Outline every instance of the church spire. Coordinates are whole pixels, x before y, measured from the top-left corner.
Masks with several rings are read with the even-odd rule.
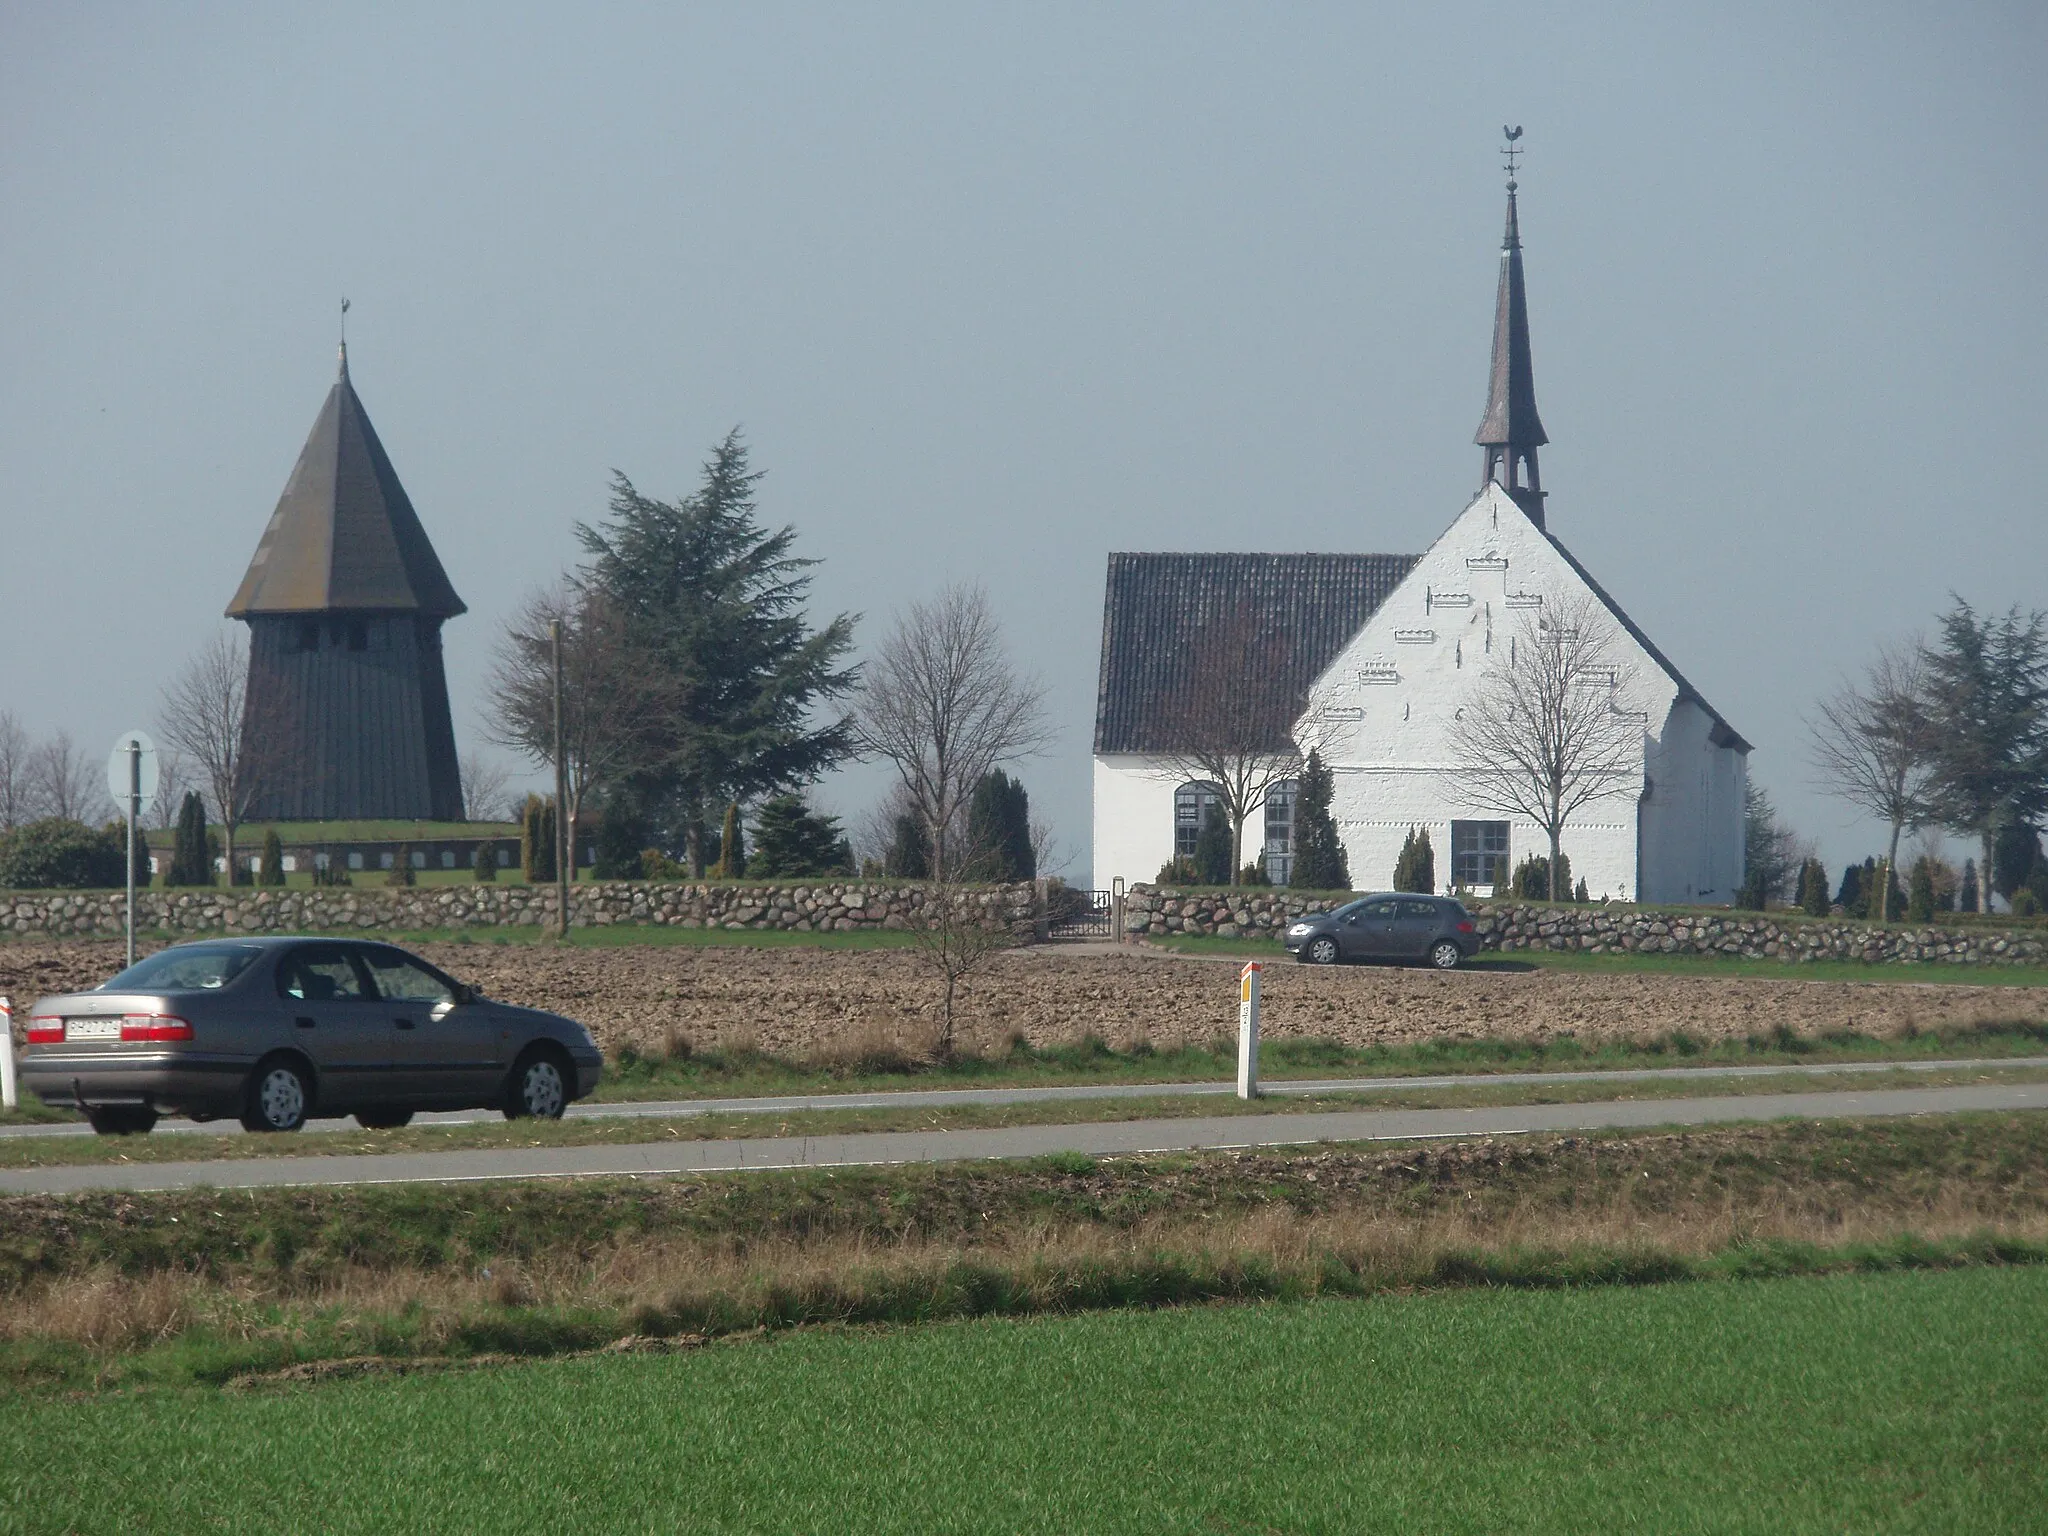
[[[1474,441],[1484,449],[1483,483],[1499,483],[1541,527],[1544,494],[1541,489],[1537,449],[1548,442],[1536,408],[1514,173],[1521,127],[1504,129],[1508,167],[1506,220],[1502,246],[1487,407]]]

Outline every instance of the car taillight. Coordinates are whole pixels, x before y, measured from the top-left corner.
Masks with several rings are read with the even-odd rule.
[[[26,1037],[28,1043],[61,1043],[65,1037],[65,1028],[60,1016],[32,1016],[27,1022]]]
[[[1457,931],[1463,934],[1470,934],[1476,931],[1476,926],[1473,920],[1468,918],[1459,922],[1457,926]]]
[[[154,1042],[189,1041],[194,1038],[193,1028],[189,1021],[176,1016],[131,1014],[123,1016],[120,1037],[123,1042]]]

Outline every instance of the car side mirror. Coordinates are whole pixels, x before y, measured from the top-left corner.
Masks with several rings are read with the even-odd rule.
[[[454,984],[452,1000],[456,1005],[463,1005],[475,1002],[480,994],[473,986],[459,982]]]

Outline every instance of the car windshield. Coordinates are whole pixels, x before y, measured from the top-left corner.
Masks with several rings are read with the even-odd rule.
[[[219,943],[173,947],[149,956],[101,985],[100,991],[179,991],[220,989],[239,975],[263,953],[259,945]]]

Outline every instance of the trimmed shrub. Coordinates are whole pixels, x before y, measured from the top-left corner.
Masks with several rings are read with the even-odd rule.
[[[1199,883],[1218,886],[1230,883],[1232,854],[1230,829],[1220,805],[1211,803],[1208,807],[1197,839],[1193,857],[1198,873]]]
[[[1918,923],[1931,922],[1934,916],[1936,900],[1932,861],[1923,854],[1913,864],[1909,878],[1908,920]]]
[[[967,831],[975,878],[991,882],[1027,881],[1036,877],[1036,866],[1030,831],[1028,795],[1022,783],[998,769],[985,774],[973,790],[968,810]]]
[[[417,882],[411,859],[411,851],[408,844],[400,844],[395,851],[390,869],[386,871],[384,884],[391,887],[410,887]]]
[[[623,796],[614,795],[607,798],[600,817],[593,848],[592,877],[604,880],[633,879],[641,874],[641,850],[647,843],[645,821]]]
[[[556,833],[554,809],[552,801],[530,793],[522,810],[521,858],[522,868],[528,881],[537,884],[553,882],[556,877]]]
[[[174,836],[173,851],[165,882],[169,886],[208,886],[215,883],[204,802],[197,792],[188,792],[181,803],[179,818]]]
[[[0,887],[20,889],[110,889],[125,885],[126,857],[123,842],[106,829],[95,829],[74,820],[50,817],[15,828],[0,837]]]
[[[744,837],[741,814],[737,802],[729,802],[725,812],[719,838],[719,858],[711,873],[717,878],[738,878],[743,874],[746,864]]]
[[[473,867],[473,879],[479,883],[488,883],[495,882],[497,878],[497,848],[492,845],[482,845],[475,851]]]
[[[1242,866],[1236,883],[1240,886],[1270,886],[1272,882],[1262,859],[1255,859]]]
[[[1185,856],[1178,856],[1163,863],[1154,883],[1167,886],[1187,886],[1201,883],[1199,871],[1193,859]]]

